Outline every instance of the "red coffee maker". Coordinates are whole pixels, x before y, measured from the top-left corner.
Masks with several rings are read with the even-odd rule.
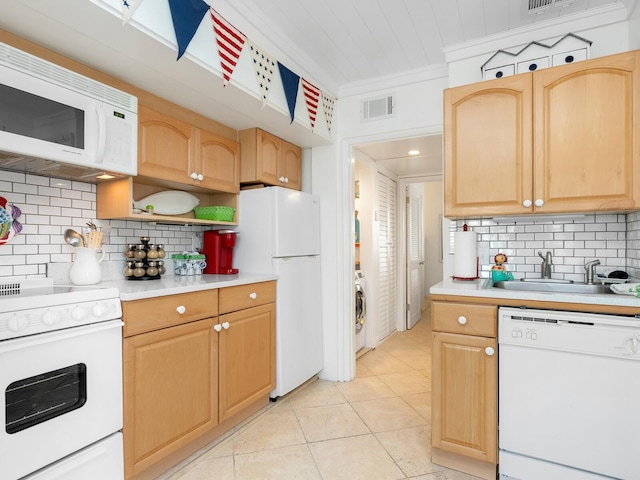
[[[237,232],[232,230],[210,230],[204,232],[203,239],[203,250],[200,252],[206,256],[206,266],[202,273],[209,274],[238,274],[238,269],[232,267],[233,259],[233,250],[235,245]]]

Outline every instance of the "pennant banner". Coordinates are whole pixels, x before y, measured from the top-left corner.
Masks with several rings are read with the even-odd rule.
[[[262,99],[262,108],[266,104],[268,95],[269,95],[272,83],[272,79],[276,68],[276,60],[274,59],[250,40],[248,40],[249,47],[256,80],[259,88]]]
[[[308,81],[302,77],[303,90],[307,107],[308,112],[310,121],[311,129],[313,132],[315,123],[317,112],[320,93],[320,89],[315,86]]]
[[[211,16],[213,23],[213,27],[216,37],[223,76],[223,86],[226,86],[236,66],[246,40],[246,36],[231,24],[212,8],[210,8]]]
[[[327,93],[323,91],[322,96],[323,107],[325,114],[325,118],[329,134],[331,134],[332,120],[334,108],[334,103],[335,105],[336,98]]]
[[[141,2],[143,0],[120,0],[121,7],[123,18],[123,26],[128,22],[135,11]]]
[[[278,65],[281,77],[291,119],[291,123],[293,122],[295,114],[295,108],[297,100],[297,94],[300,80],[299,76],[290,70],[278,61]]]
[[[178,46],[178,54],[177,61],[184,54],[188,46],[209,8],[208,4],[201,0],[169,0],[169,4]]]

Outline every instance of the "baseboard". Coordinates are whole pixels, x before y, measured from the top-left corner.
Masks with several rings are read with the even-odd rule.
[[[495,480],[497,472],[497,465],[449,452],[436,448],[432,448],[432,463],[475,476],[487,480]]]

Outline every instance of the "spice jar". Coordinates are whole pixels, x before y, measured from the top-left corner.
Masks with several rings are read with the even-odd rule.
[[[134,258],[135,249],[135,245],[133,244],[129,244],[128,243],[127,248],[125,251],[125,256],[128,258]]]
[[[134,253],[134,258],[137,259],[144,259],[146,256],[145,246],[143,244],[139,244],[136,249]]]
[[[165,258],[166,254],[166,252],[163,244],[158,244],[158,248],[157,246],[158,252],[158,258]]]
[[[123,272],[123,273],[125,277],[129,277],[134,275],[133,264],[133,262],[127,262],[127,264]]]
[[[150,259],[157,259],[158,257],[158,253],[157,246],[152,244],[153,245],[149,245],[149,249],[147,253],[147,258]]]
[[[157,262],[158,266],[158,272],[161,276],[162,275],[166,273],[166,268],[164,265],[164,261],[159,261]]]
[[[156,262],[152,261],[150,261],[146,270],[146,275],[151,276],[149,277],[154,277],[158,275],[158,269],[156,266]]]
[[[142,262],[135,262],[135,267],[133,271],[133,275],[136,277],[141,277],[145,275],[146,271],[143,267],[144,267],[144,263]]]

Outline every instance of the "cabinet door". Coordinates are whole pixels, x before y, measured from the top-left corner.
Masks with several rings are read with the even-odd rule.
[[[219,321],[223,328],[219,335],[219,421],[225,420],[260,398],[266,395],[275,388],[275,304],[272,303],[219,316]]]
[[[281,185],[278,174],[282,147],[281,139],[264,131],[257,129],[256,132],[257,137],[256,144],[257,151],[256,154],[256,171],[257,179],[265,183],[273,185]]]
[[[491,463],[497,463],[497,339],[464,335],[433,332],[432,379],[432,446],[444,450]]]
[[[531,208],[522,206],[524,201],[532,197],[532,117],[531,74],[524,74],[444,90],[445,201],[445,216],[452,217],[531,213]]]
[[[637,51],[611,56],[534,72],[533,89],[535,112],[535,198],[544,200],[544,204],[535,210],[541,212],[564,212],[631,209],[638,204],[638,165],[640,133],[640,72]]]
[[[206,319],[131,337],[124,339],[124,435],[125,469],[127,478],[144,470],[217,425],[218,406],[217,401],[217,335],[213,330],[214,319]]]
[[[286,141],[282,141],[282,155],[280,167],[280,174],[279,178],[284,177],[286,180],[283,186],[291,189],[300,190],[301,188],[301,148]]]
[[[190,162],[190,170],[203,176],[203,180],[195,183],[203,187],[231,193],[235,193],[239,192],[239,147],[238,143],[221,137],[213,133],[204,130],[198,129],[198,149],[197,162]]]
[[[193,183],[189,176],[189,159],[194,156],[194,145],[195,127],[189,124],[140,105],[139,110],[139,137],[138,160],[138,175],[184,183]]]

